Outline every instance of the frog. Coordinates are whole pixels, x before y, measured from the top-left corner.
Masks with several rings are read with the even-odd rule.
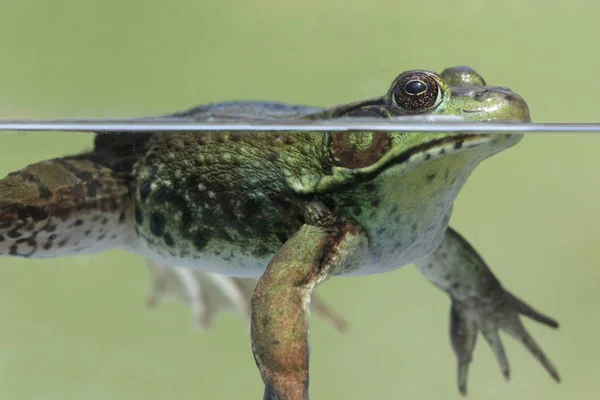
[[[312,309],[329,319],[342,331],[346,322],[314,294],[317,287],[332,277],[355,277],[396,271],[403,266],[414,265],[430,283],[445,292],[451,300],[449,334],[457,362],[456,380],[459,392],[466,396],[469,369],[480,332],[495,355],[503,376],[509,380],[511,367],[498,332],[506,332],[524,345],[555,381],[561,382],[557,369],[522,324],[523,316],[555,329],[560,324],[507,291],[475,248],[450,224],[454,202],[472,172],[484,160],[516,145],[524,135],[446,132],[342,131],[154,132],[95,132],[94,149],[32,164],[0,180],[0,256],[45,258],[97,253],[119,247],[147,259],[156,279],[147,303],[154,304],[167,296],[178,296],[188,302],[199,326],[209,326],[211,317],[223,307],[234,308],[249,318],[252,354],[264,386],[263,399],[292,400],[309,399],[310,314]],[[479,73],[467,66],[455,66],[438,73],[427,70],[407,70],[396,77],[384,95],[328,108],[274,102],[240,101],[206,104],[160,117],[184,121],[238,121],[283,120],[316,121],[366,117],[388,119],[410,116],[459,117],[468,121],[531,122],[529,107],[522,97],[508,88],[488,85]]]

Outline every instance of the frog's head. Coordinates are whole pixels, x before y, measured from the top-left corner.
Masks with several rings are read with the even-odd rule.
[[[465,169],[471,169],[482,160],[516,144],[523,136],[516,134],[473,134],[424,132],[420,133],[390,132],[335,132],[330,134],[328,149],[332,166],[330,175],[322,177],[316,191],[325,191],[361,180],[369,180],[392,166],[397,173],[405,173],[444,157],[454,165],[465,164]],[[323,113],[327,118],[373,116],[386,118],[405,115],[455,115],[473,121],[499,121],[530,122],[529,108],[523,98],[505,87],[488,86],[483,78],[470,67],[451,67],[439,74],[422,70],[413,70],[402,73],[393,82],[385,96],[367,101],[354,103],[328,110]]]

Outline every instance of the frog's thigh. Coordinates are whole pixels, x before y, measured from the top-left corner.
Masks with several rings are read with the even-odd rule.
[[[309,322],[308,308],[312,292],[316,285],[326,279],[344,265],[364,238],[362,233],[347,223],[334,228],[305,225],[294,236],[288,240],[272,259],[263,275],[259,280],[251,300],[251,320],[252,348],[256,362],[266,386],[264,399],[292,400],[308,398]]]

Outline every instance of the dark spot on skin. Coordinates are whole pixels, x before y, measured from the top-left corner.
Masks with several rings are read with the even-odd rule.
[[[100,236],[98,236],[97,240],[101,241],[102,240],[106,237],[106,234],[105,233],[101,234]]]
[[[366,191],[371,192],[377,191],[376,190],[377,188],[375,184],[371,183],[369,183],[365,185],[365,187]]]
[[[56,239],[57,237],[57,235],[55,234],[53,234],[49,236],[48,239],[50,241],[52,241]]]
[[[280,243],[283,244],[288,240],[288,236],[285,232],[279,231],[278,232],[277,230],[276,235]]]
[[[412,232],[415,233],[418,229],[418,228],[417,224],[412,224],[411,227]]]
[[[278,160],[279,158],[279,153],[273,151],[268,154],[267,159],[272,162],[274,162]]]
[[[449,177],[450,171],[449,167],[448,169],[447,167],[444,172],[444,180],[446,180],[447,181]]]
[[[202,251],[207,244],[209,240],[209,239],[208,235],[207,235],[202,232],[198,232],[194,235],[193,242],[194,245],[197,250]]]
[[[89,229],[85,231],[84,234],[85,236],[89,236],[91,233],[91,229],[90,231]]]
[[[9,231],[5,234],[10,238],[18,238],[22,236],[23,235],[19,232],[15,230],[10,230],[12,231]]]
[[[441,148],[440,153],[441,154],[443,155],[447,153],[446,152],[445,148]]]
[[[361,215],[362,211],[363,210],[359,207],[354,207],[353,209],[353,213],[358,216]]]
[[[26,207],[22,207],[22,213],[19,213],[19,218],[22,219],[26,219],[26,217],[30,217],[33,221],[37,222],[45,219],[48,217],[48,213],[43,210],[39,207],[35,206],[24,206]]]
[[[62,239],[62,240],[58,242],[58,246],[60,247],[64,247],[67,243],[68,242],[68,238],[66,238]]]
[[[427,153],[426,155],[425,153],[425,159],[426,161],[431,159],[432,155],[431,157],[431,154]]]
[[[46,242],[43,246],[44,250],[47,250],[51,249],[52,246],[52,242]]]
[[[18,245],[16,244],[14,244],[10,246],[9,250],[9,254],[12,255],[18,255],[17,251],[18,249]]]
[[[373,200],[372,198],[371,205],[374,207],[378,207],[380,204],[380,199],[378,198],[374,198]]]
[[[76,227],[83,225],[83,220],[79,219],[77,219],[74,224],[75,228]]]
[[[156,213],[152,213],[149,218],[150,230],[153,235],[159,237],[163,235],[164,234],[165,222],[166,224],[165,218],[162,214]]]
[[[114,234],[112,235],[111,235],[110,239],[113,240],[117,238],[117,236],[118,235]]]
[[[257,214],[260,210],[260,202],[255,199],[249,199],[244,203],[243,208],[243,212],[247,215],[253,215]]]
[[[283,197],[277,196],[271,198],[272,203],[284,210],[286,210],[292,207],[292,203],[287,199]]]
[[[427,175],[426,178],[428,182],[432,182],[436,177],[436,174],[434,173]]]
[[[167,245],[171,247],[174,246],[174,240],[170,233],[165,233],[163,237],[164,241]]]
[[[106,225],[108,223],[108,219],[106,217],[102,219],[101,222],[102,224]]]
[[[147,180],[140,182],[139,193],[140,197],[142,201],[145,201],[148,197],[151,192],[151,181]]]
[[[295,139],[290,135],[285,135],[283,141],[286,145],[293,145],[295,143]]]
[[[101,217],[102,216],[96,215],[92,218],[93,223],[94,222],[96,222],[100,221]]]
[[[460,283],[457,282],[451,285],[451,290],[456,290],[460,288]]]
[[[125,212],[121,212],[119,216],[119,223],[124,223],[126,220],[126,216]]]
[[[240,142],[241,140],[241,135],[236,133],[234,133],[230,135],[230,140],[234,142]]]
[[[3,235],[0,235],[0,242],[4,242],[5,239]]]
[[[87,196],[92,197],[96,197],[98,192],[102,187],[102,185],[99,180],[95,179],[90,179],[86,184]]]
[[[457,150],[462,148],[463,146],[463,142],[456,142],[454,145],[454,149],[456,149]]]
[[[135,216],[135,220],[138,225],[142,224],[143,222],[143,214],[141,210],[138,206],[136,206],[134,212]]]
[[[280,343],[281,342],[277,339],[273,339],[275,340],[272,340],[272,345],[279,345]]]
[[[56,231],[57,226],[55,225],[48,225],[44,227],[43,230],[50,233]]]
[[[43,185],[39,185],[38,188],[38,192],[40,199],[45,200],[50,200],[53,196],[53,194],[51,190],[47,187]]]

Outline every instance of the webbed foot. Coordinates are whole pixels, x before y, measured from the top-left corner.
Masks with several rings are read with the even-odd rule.
[[[510,365],[498,331],[504,331],[524,345],[545,368],[555,381],[560,382],[560,377],[555,367],[525,328],[520,319],[521,314],[552,328],[558,328],[558,322],[540,313],[499,286],[489,291],[485,297],[479,297],[464,301],[452,300],[450,327],[451,342],[458,359],[458,382],[460,393],[464,396],[467,392],[467,385],[468,369],[471,362],[478,332],[481,332],[493,351],[505,379],[510,380]]]
[[[438,249],[427,258],[417,263],[420,270],[432,283],[449,294],[452,300],[450,324],[450,335],[453,348],[458,360],[458,385],[460,393],[465,396],[467,392],[468,369],[472,359],[478,333],[481,332],[493,351],[505,379],[510,379],[510,366],[505,350],[499,335],[499,331],[504,331],[524,345],[542,365],[556,382],[560,382],[560,377],[555,367],[522,324],[519,316],[523,315],[552,328],[558,328],[558,322],[551,318],[540,313],[504,289],[482,258],[476,251],[462,236],[452,229],[448,227],[444,240]]]

